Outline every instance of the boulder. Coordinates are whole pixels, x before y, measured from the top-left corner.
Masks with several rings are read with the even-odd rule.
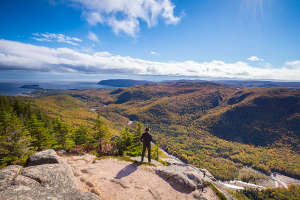
[[[155,168],[156,173],[165,180],[175,189],[181,192],[190,193],[194,191],[197,189],[201,189],[203,186],[203,182],[206,181],[211,181],[215,180],[213,176],[206,170],[200,169],[188,164],[180,163],[174,163],[168,166],[159,167]],[[205,177],[204,175],[205,172]]]
[[[28,167],[23,169],[21,173],[21,175],[29,178],[33,180],[34,180],[40,184],[40,186],[48,188],[58,193],[63,192],[65,192],[76,188],[76,181],[74,176],[71,170],[66,165],[62,164],[43,164],[45,165],[40,165]]]
[[[185,169],[182,167],[175,166],[171,165],[172,166],[163,167],[159,167],[155,169],[156,173],[165,180],[175,189],[181,192],[187,193],[191,193],[193,191],[197,189],[197,183],[193,180],[191,179],[184,173],[186,169]]]
[[[58,155],[56,153],[53,149],[48,149],[50,150],[46,150],[39,152],[36,153],[31,156],[30,157],[27,164],[28,166],[41,165],[46,164],[50,164],[59,163],[58,159]]]
[[[36,165],[23,168],[22,166],[14,165],[9,166],[4,168],[0,171],[0,199],[11,200],[37,200],[35,199],[44,200],[58,200],[62,199],[67,200],[99,200],[100,198],[96,194],[89,192],[84,192],[77,189],[76,181],[71,168],[67,165],[62,163],[60,164],[44,164],[47,159],[43,159],[46,157],[44,153],[40,152],[42,154],[41,158],[43,165]],[[39,156],[35,156],[33,160],[38,161]],[[47,154],[54,155],[50,150]]]

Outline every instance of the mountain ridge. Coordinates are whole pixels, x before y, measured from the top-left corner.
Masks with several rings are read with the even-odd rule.
[[[154,83],[150,81],[141,80],[125,79],[108,79],[106,80],[102,80],[97,83],[97,84],[102,85],[117,87],[130,87],[138,85],[149,84]]]

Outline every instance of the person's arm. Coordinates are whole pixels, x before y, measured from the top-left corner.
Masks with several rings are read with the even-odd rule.
[[[143,142],[144,135],[143,133],[140,139],[141,142]]]
[[[154,141],[153,140],[151,133],[150,135],[149,133],[150,138],[150,142]]]

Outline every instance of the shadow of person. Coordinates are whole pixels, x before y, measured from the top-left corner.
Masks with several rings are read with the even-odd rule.
[[[137,170],[138,166],[138,164],[136,163],[132,163],[128,165],[118,172],[118,173],[115,178],[118,179],[120,179],[124,177],[128,176]]]

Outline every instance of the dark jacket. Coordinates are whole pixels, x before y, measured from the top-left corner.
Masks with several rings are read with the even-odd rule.
[[[148,132],[147,132],[143,133],[143,135],[141,136],[141,140],[143,143],[144,144],[150,144],[152,140],[152,137],[150,133]]]

